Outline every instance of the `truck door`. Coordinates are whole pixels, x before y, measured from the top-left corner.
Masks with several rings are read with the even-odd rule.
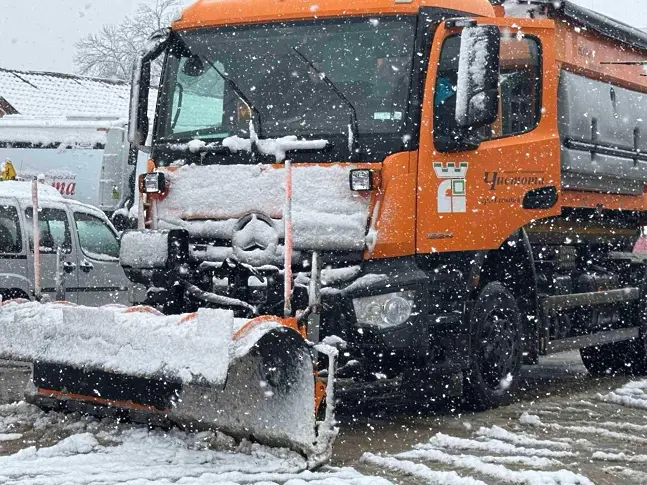
[[[43,295],[48,295],[53,302],[56,298],[56,249],[60,246],[62,253],[62,265],[69,268],[64,277],[66,292],[66,301],[77,303],[76,289],[78,284],[76,261],[74,257],[70,225],[67,211],[62,208],[40,208],[39,215],[40,247],[40,260],[41,290]],[[28,235],[30,253],[32,258],[34,250],[33,233],[33,212],[32,207],[27,207],[25,211],[25,229]],[[32,281],[34,277],[33,267],[29,268]]]
[[[425,88],[422,118],[418,170],[417,253],[496,249],[514,232],[532,220],[560,213],[557,200],[560,182],[560,153],[557,125],[556,82],[554,50],[554,26],[548,19],[477,19],[480,24],[493,24],[499,26],[500,44],[499,56],[500,66],[498,115],[493,123],[476,128],[458,126],[456,113],[459,61],[465,22],[445,22],[438,27],[433,42]]]
[[[21,291],[23,295],[28,295],[32,285],[29,281],[27,267],[27,252],[24,242],[24,235],[20,218],[17,200],[10,198],[0,198],[0,294],[5,298],[12,298],[18,295],[17,290]]]
[[[79,294],[78,299],[79,304],[90,306],[98,306],[117,303],[122,304],[128,304],[128,290],[130,283],[119,263],[119,242],[115,233],[105,220],[97,215],[84,211],[74,210],[74,222],[80,248],[78,255]]]

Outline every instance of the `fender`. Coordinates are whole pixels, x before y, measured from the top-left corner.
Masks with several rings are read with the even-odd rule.
[[[498,281],[505,285],[515,297],[522,313],[528,317],[524,322],[526,324],[525,335],[527,358],[527,363],[536,363],[538,356],[538,352],[540,313],[536,266],[527,232],[522,228],[511,235],[498,250],[479,252],[474,259],[468,281],[468,301],[475,301],[481,288],[489,282]]]
[[[16,289],[21,291],[28,295],[31,293],[32,285],[29,279],[20,275],[13,273],[0,273],[0,291],[3,289]]]

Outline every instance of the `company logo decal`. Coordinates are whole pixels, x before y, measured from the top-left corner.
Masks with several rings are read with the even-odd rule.
[[[496,204],[522,205],[523,194],[518,194],[519,190],[513,190],[511,194],[508,190],[520,187],[527,191],[532,187],[540,187],[545,185],[545,173],[542,171],[496,171],[484,173],[483,181],[488,187],[492,194],[485,197],[480,197],[479,203],[483,205]]]
[[[521,185],[542,186],[544,185],[544,181],[543,172],[498,172],[485,172],[484,177],[484,182],[489,185],[491,191],[495,190],[500,186],[517,186]]]
[[[464,213],[467,211],[466,202],[466,176],[468,169],[468,162],[460,162],[457,167],[454,162],[447,163],[445,167],[441,162],[434,162],[433,167],[436,174],[441,181],[438,188],[437,203],[437,209],[438,213]]]

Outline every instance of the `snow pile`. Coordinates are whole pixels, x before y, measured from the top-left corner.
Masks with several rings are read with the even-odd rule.
[[[599,452],[600,451],[592,453],[592,458],[597,460],[612,461],[626,462],[639,463],[647,463],[647,455],[630,455],[626,453],[615,453]]]
[[[567,432],[579,434],[595,435],[622,441],[631,441],[639,443],[647,443],[647,438],[625,433],[613,431],[598,425],[580,425],[576,426],[572,425],[563,425],[559,423],[543,423],[538,416],[523,413],[520,419],[520,423],[545,429],[550,429],[562,432]]]
[[[0,433],[0,442],[5,441],[11,441],[20,439],[23,435],[20,433]]]
[[[570,484],[593,485],[592,481],[585,477],[566,470],[551,471],[533,470],[511,470],[502,465],[490,463],[479,457],[467,455],[452,455],[440,450],[428,449],[418,449],[396,455],[397,459],[422,459],[472,471],[506,482],[553,485]],[[370,456],[365,459],[370,462]]]
[[[647,380],[642,380],[638,381],[633,381],[620,388],[603,395],[598,393],[597,398],[602,401],[629,407],[643,409],[647,409]]]
[[[443,449],[465,451],[477,451],[493,453],[541,457],[573,457],[577,455],[574,451],[558,450],[543,448],[536,448],[526,447],[532,443],[537,443],[528,439],[527,443],[521,440],[519,435],[514,441],[522,442],[527,446],[519,446],[496,439],[478,440],[460,438],[438,433],[426,443],[420,444],[415,448],[422,450],[437,449]],[[554,443],[551,448],[555,447],[556,443]],[[484,433],[482,428],[479,432]]]
[[[186,228],[193,236],[232,239],[239,219],[253,212],[259,212],[271,219],[271,228],[280,237],[284,236],[282,220],[285,200],[285,169],[264,165],[222,165],[202,166],[188,165],[165,173],[169,184],[169,192],[166,198],[158,203],[158,215],[160,219],[159,228]],[[338,165],[328,167],[295,165],[293,169],[293,237],[295,249],[331,250],[335,249],[360,251],[365,248],[369,203],[369,197],[349,190],[349,172],[351,168]]]
[[[519,446],[543,447],[561,450],[568,450],[572,447],[568,444],[549,440],[540,440],[526,434],[525,433],[521,434],[513,433],[498,426],[495,425],[489,428],[483,427],[479,428],[476,432],[477,435],[495,440],[501,440]]]
[[[479,477],[486,477],[502,483],[515,483],[533,485],[593,485],[589,479],[577,473],[563,469],[548,470],[546,469],[563,467],[563,462],[555,458],[569,458],[578,456],[567,443],[549,440],[542,440],[525,433],[514,433],[497,426],[481,427],[475,433],[476,439],[456,437],[438,433],[427,442],[416,445],[412,450],[392,455],[376,455],[372,453],[366,453],[360,458],[362,462],[411,476],[424,482],[463,485],[479,485],[485,483],[471,476],[463,476],[459,473],[467,470]],[[437,463],[444,467],[454,468],[459,471],[437,471],[422,463]],[[517,466],[522,468],[514,471],[508,466]],[[474,454],[455,453],[459,451],[467,451]]]
[[[0,357],[16,360],[37,360],[145,377],[163,376],[186,383],[203,380],[215,384],[224,383],[229,365],[229,351],[234,323],[233,312],[221,310],[200,309],[194,319],[177,316],[161,316],[146,312],[134,312],[121,308],[91,308],[58,304],[21,303],[9,302],[0,307]]]
[[[419,479],[424,483],[454,485],[486,485],[485,482],[469,477],[463,477],[454,471],[439,471],[433,470],[425,465],[409,461],[387,456],[386,457],[375,455],[371,453],[367,453],[362,456],[363,462],[400,472],[415,478]]]
[[[323,485],[389,485],[388,481],[378,477],[364,476],[351,468],[324,468],[317,472],[307,471],[305,459],[296,453],[283,449],[273,449],[245,442],[237,446],[217,432],[188,433],[178,430],[167,432],[124,424],[104,425],[104,421],[88,420],[71,415],[66,428],[78,426],[80,432],[62,439],[50,447],[29,447],[8,456],[0,456],[0,483],[15,485],[61,485],[65,484],[128,485],[168,485],[176,483],[195,485],[210,485],[215,483],[240,484],[277,484],[294,485],[309,483]],[[55,413],[45,414],[22,402],[19,414],[25,422],[32,420],[32,427],[45,416],[52,416],[54,420],[65,418]],[[0,421],[8,410],[0,406]]]

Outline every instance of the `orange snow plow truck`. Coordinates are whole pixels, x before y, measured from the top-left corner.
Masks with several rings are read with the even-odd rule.
[[[54,405],[60,402],[154,411],[288,446],[305,452],[315,432],[305,433],[297,423],[305,415],[310,428],[332,376],[325,344],[346,342],[340,350],[336,386],[345,393],[391,393],[426,400],[462,395],[466,404],[480,410],[506,403],[517,387],[522,364],[535,364],[541,355],[578,348],[590,373],[647,372],[647,256],[631,252],[647,217],[647,76],[647,34],[566,1],[376,0],[362,2],[285,0],[202,0],[185,9],[171,27],[153,36],[134,71],[129,136],[133,146],[150,150],[149,171],[139,179],[139,228],[122,234],[121,263],[132,281],[148,286],[148,305],[166,316],[151,315],[149,336],[157,332],[154,322],[194,319],[205,328],[229,320],[230,335],[247,334],[248,345],[229,344],[229,367],[212,379],[197,363],[187,376],[171,364],[132,378],[129,366],[99,366],[99,373],[42,351],[34,368],[35,399]],[[147,119],[151,64],[161,57],[163,65],[154,120]],[[203,360],[208,353],[201,338],[192,357],[187,341],[170,339],[190,359]],[[267,404],[247,408],[225,394],[242,395],[239,385]],[[283,415],[270,411],[280,394]],[[165,368],[176,369],[175,380],[162,378]],[[123,310],[114,310],[110,321],[124,321]],[[299,388],[302,398],[288,399]]]

